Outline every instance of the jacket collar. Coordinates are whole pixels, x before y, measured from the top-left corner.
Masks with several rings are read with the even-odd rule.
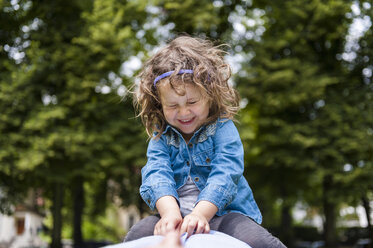
[[[208,137],[213,135],[216,133],[216,129],[218,120],[217,120],[213,122],[202,126],[195,132],[190,140],[190,142],[195,143],[200,143],[208,139]],[[168,124],[162,134],[166,137],[167,143],[168,145],[172,145],[178,148],[180,146],[180,142],[184,139],[183,138],[181,134],[177,129],[172,126]]]

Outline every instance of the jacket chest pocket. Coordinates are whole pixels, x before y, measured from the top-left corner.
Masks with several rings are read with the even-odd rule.
[[[192,156],[195,165],[198,166],[204,166],[208,167],[212,165],[211,164],[213,154],[213,150],[211,149],[204,151],[196,154]]]

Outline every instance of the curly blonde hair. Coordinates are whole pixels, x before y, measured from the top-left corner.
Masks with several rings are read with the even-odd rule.
[[[223,56],[225,53],[220,46],[214,46],[212,42],[207,40],[185,36],[180,36],[170,42],[147,61],[139,75],[139,84],[136,85],[137,89],[135,93],[134,104],[137,109],[148,134],[151,138],[153,132],[159,132],[155,137],[160,137],[167,124],[162,109],[159,92],[157,86],[168,82],[174,90],[180,95],[185,95],[185,83],[193,84],[199,88],[203,96],[207,97],[210,104],[209,115],[205,123],[209,123],[221,118],[233,119],[239,108],[239,96],[237,92],[228,82],[231,75],[230,66],[224,62]],[[154,81],[157,76],[170,71],[174,71],[170,76],[161,80],[154,84]],[[184,73],[178,74],[181,69],[186,69],[193,70],[193,74],[188,74]]]

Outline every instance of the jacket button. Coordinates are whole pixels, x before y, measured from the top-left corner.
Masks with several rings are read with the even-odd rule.
[[[188,145],[189,148],[192,148],[193,146],[192,142],[191,144],[190,142]]]
[[[199,177],[195,177],[194,181],[195,180],[197,183],[199,181]]]
[[[188,161],[186,163],[188,167],[190,164],[190,162]]]
[[[210,163],[211,161],[211,159],[210,158],[206,158],[206,163]]]

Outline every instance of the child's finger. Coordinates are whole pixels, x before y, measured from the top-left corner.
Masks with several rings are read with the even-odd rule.
[[[180,234],[184,234],[187,230],[187,220],[184,219],[180,226]]]
[[[194,229],[194,227],[190,221],[191,220],[184,220],[182,226],[180,230],[181,235],[182,234],[186,232],[188,233],[188,237],[193,233]]]
[[[160,235],[166,235],[167,233],[167,224],[162,224],[160,228]]]
[[[205,225],[204,232],[202,232],[207,234],[210,233],[210,227],[208,223]]]
[[[199,221],[195,230],[195,234],[199,234],[204,232],[205,226],[203,223],[203,222],[200,221],[200,223]]]
[[[192,235],[194,233],[197,223],[194,221],[189,221],[188,223],[186,232],[188,233],[188,237]]]
[[[159,235],[159,231],[158,228],[159,224],[157,223],[154,228],[153,234],[155,235]]]
[[[170,222],[166,224],[166,231],[167,233],[173,231],[177,230],[176,229],[175,223]]]
[[[161,231],[160,231],[159,227],[154,230],[154,235],[161,235]]]

